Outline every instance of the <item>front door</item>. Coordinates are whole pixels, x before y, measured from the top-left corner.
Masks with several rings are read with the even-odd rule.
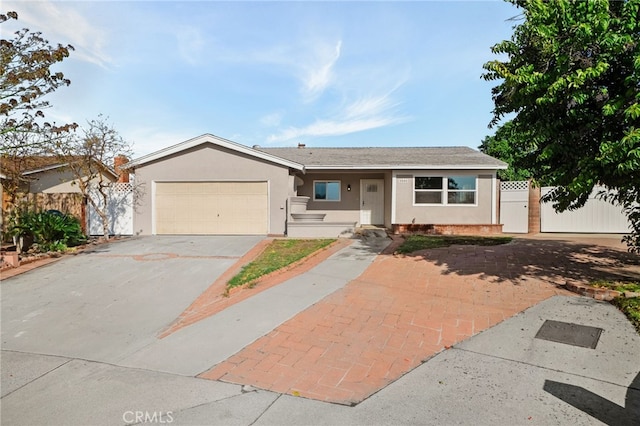
[[[384,179],[361,179],[360,184],[361,210],[360,211],[361,225],[384,225]]]

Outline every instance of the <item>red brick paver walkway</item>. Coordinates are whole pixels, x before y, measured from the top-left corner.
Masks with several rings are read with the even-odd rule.
[[[611,275],[611,269],[621,264],[616,258],[627,255],[617,248],[552,241],[517,240],[508,245],[489,247],[461,246],[431,250],[405,257],[382,255],[357,279],[285,323],[230,358],[201,375],[205,378],[255,386],[277,392],[344,404],[355,404],[403,375],[437,353],[556,294],[573,295],[557,286],[568,279],[576,281],[589,280],[602,273]]]

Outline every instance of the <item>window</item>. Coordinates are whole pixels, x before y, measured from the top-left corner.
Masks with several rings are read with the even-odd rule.
[[[414,204],[423,204],[455,205],[459,204],[476,205],[476,176],[436,176],[422,177],[416,176],[414,182]]]
[[[341,185],[340,181],[314,181],[314,201],[340,201],[340,191]]]
[[[442,204],[443,202],[442,194],[443,184],[443,177],[415,177],[415,204]]]
[[[475,204],[476,196],[476,176],[460,176],[458,177],[447,177],[448,183],[447,204]]]

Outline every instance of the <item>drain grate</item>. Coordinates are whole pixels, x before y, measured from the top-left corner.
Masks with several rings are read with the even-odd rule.
[[[586,326],[575,324],[550,320],[546,320],[537,333],[535,338],[561,343],[586,348],[595,349],[603,329],[595,327]]]

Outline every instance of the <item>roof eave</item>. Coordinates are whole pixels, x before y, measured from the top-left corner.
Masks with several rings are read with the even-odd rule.
[[[49,171],[68,166],[68,163],[59,163],[61,164],[57,164],[44,167],[32,170],[24,171],[26,172],[21,173],[21,175],[26,176],[33,174]]]
[[[49,166],[37,169],[26,171],[20,174],[23,176],[28,176],[34,174],[41,173],[53,170],[60,168],[69,166],[69,163],[62,163],[58,164]],[[118,177],[117,173],[109,167],[102,165],[101,168],[108,173],[115,179],[119,178]]]
[[[361,166],[349,165],[307,165],[305,170],[502,170],[507,169],[507,164],[503,165],[424,165],[365,165]]]
[[[205,134],[186,141],[152,153],[131,161],[121,166],[123,169],[133,169],[148,163],[183,151],[205,143],[210,143],[238,152],[257,158],[297,170],[304,171],[305,166],[301,164],[270,154],[250,148],[246,146],[216,136],[211,134]]]

